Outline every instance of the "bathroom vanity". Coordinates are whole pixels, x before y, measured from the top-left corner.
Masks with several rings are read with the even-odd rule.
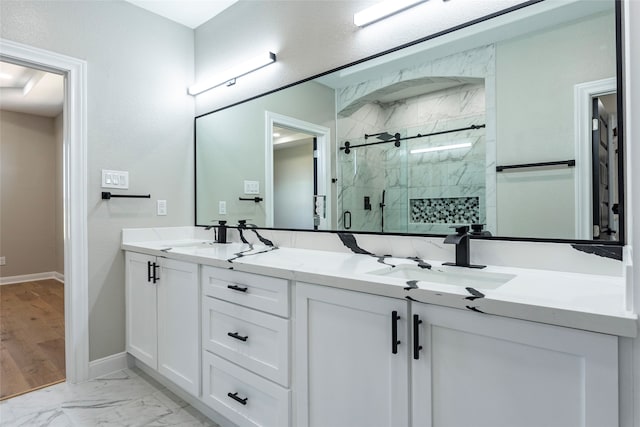
[[[206,238],[203,229],[185,228],[123,230],[123,242],[127,263],[127,351],[139,361],[223,417],[215,421],[243,426],[523,426],[618,425],[618,336],[636,336],[636,316],[624,310],[625,289],[623,277],[492,266],[476,271],[443,267],[440,260],[396,258],[363,253],[325,251],[264,245],[253,235],[250,243],[217,244]]]

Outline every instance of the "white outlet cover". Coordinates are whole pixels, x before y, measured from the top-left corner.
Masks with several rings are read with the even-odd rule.
[[[167,215],[167,201],[165,200],[157,200],[157,215],[159,216],[163,216]]]

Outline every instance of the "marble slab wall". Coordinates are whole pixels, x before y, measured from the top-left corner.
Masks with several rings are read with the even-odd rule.
[[[391,143],[352,149],[348,155],[343,150],[339,154],[339,186],[338,199],[339,213],[338,224],[341,229],[410,233],[447,233],[452,223],[413,221],[409,210],[410,200],[473,197],[479,200],[476,222],[486,223],[485,169],[486,147],[485,129],[474,129],[402,141],[400,148]],[[379,141],[376,137],[365,139],[361,129],[367,129],[366,134],[383,132],[398,133],[402,137],[422,135],[485,124],[485,97],[484,84],[463,84],[463,85],[387,104],[373,103],[364,104],[349,116],[340,118],[338,128],[346,131],[340,136],[354,145]],[[412,155],[411,149],[458,144],[462,142],[472,143],[472,147]],[[345,219],[343,212],[349,212],[351,225]],[[365,197],[369,197],[370,209],[365,206]],[[384,190],[384,209],[381,208]]]
[[[353,145],[378,141],[374,138],[365,139],[364,135],[382,132],[399,133],[402,137],[485,124],[485,129],[464,131],[403,142],[400,148],[394,147],[393,143],[353,149],[349,155],[338,149],[338,228],[356,231],[410,233],[447,233],[451,224],[415,222],[410,218],[410,200],[474,197],[478,199],[478,221],[485,224],[490,231],[496,230],[495,151],[495,48],[491,45],[442,58],[383,77],[338,90],[337,102],[338,110],[337,140],[341,147],[347,140]],[[398,91],[429,83],[442,85],[444,89],[424,95],[384,103],[379,101]],[[472,148],[417,154],[409,154],[411,149],[427,146],[455,144],[460,142],[472,142]],[[365,208],[365,197],[369,197],[370,209]],[[380,207],[384,191],[384,210]]]

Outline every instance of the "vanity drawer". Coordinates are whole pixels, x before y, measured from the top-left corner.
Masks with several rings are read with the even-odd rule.
[[[286,387],[289,383],[289,340],[290,332],[289,321],[285,319],[208,297],[204,297],[202,311],[202,338],[203,348],[227,359],[232,361],[236,364],[274,381]]]
[[[206,351],[203,351],[203,401],[209,406],[239,426],[286,427],[290,426],[290,391],[218,357]]]
[[[289,317],[289,288],[287,279],[277,278],[207,266],[203,266],[201,274],[203,294],[285,317]]]

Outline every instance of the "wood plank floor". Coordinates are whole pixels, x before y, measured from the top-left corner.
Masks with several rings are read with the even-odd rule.
[[[0,400],[65,380],[64,285],[55,279],[36,281],[0,286]]]

